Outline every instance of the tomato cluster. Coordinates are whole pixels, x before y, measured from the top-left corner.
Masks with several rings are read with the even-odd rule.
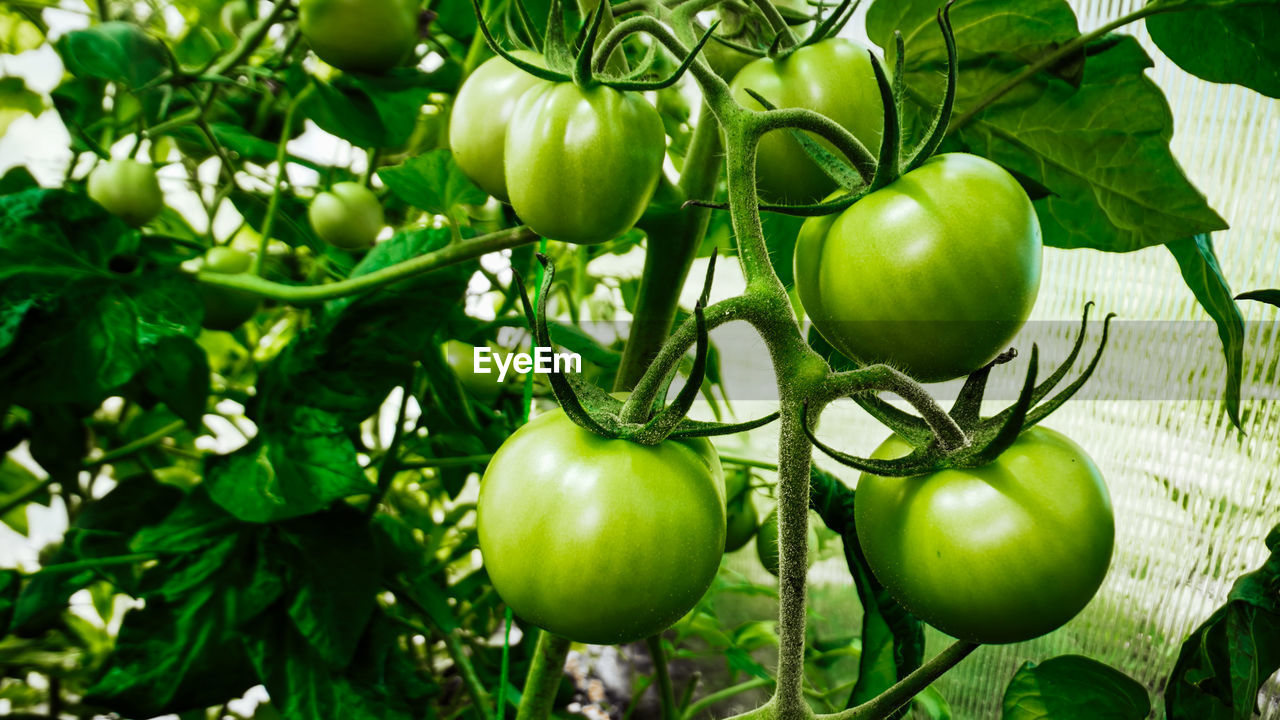
[[[582,87],[570,82],[550,82],[533,77],[499,56],[484,63],[466,80],[457,97],[450,124],[450,141],[456,161],[482,189],[501,200],[508,200],[521,220],[541,236],[570,243],[593,244],[611,240],[631,228],[641,216],[657,187],[665,155],[665,133],[657,110],[640,96],[597,85]],[[538,65],[539,56],[526,52],[516,56]]]

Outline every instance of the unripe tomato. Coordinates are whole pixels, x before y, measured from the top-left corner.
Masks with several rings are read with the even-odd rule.
[[[405,59],[418,41],[418,12],[421,4],[415,0],[302,0],[299,7],[299,19],[301,32],[317,55],[326,62],[342,70],[377,73],[390,69]]]
[[[138,227],[156,217],[164,206],[163,198],[154,169],[149,165],[130,159],[113,159],[101,164],[90,173],[87,183],[87,195],[111,213],[119,217],[128,225]]]
[[[458,379],[463,388],[482,401],[491,402],[497,398],[501,392],[503,384],[498,382],[497,372],[485,373],[476,373],[474,359],[475,346],[456,340],[450,340],[444,344],[443,349],[446,361]]]
[[[797,107],[817,111],[849,130],[874,155],[878,150],[883,130],[883,109],[867,46],[849,39],[833,38],[799,49],[781,60],[763,58],[753,61],[738,72],[730,85],[735,99],[746,108],[763,109],[745,90],[751,89],[778,108]],[[836,189],[836,185],[805,152],[788,129],[767,133],[760,140],[757,157],[757,185],[762,197],[771,202],[805,203],[814,202]],[[810,134],[829,150],[837,152],[826,140]]]
[[[515,432],[495,453],[482,479],[477,507],[479,543],[487,572],[500,597],[522,619],[573,641],[596,644],[626,643],[660,632],[688,612],[706,592],[719,567],[725,540],[724,480],[716,451],[707,440],[667,441],[653,447],[602,438],[575,425],[560,409],[541,415]]]
[[[449,128],[449,143],[454,157],[459,166],[482,190],[504,202],[508,200],[505,176],[504,152],[507,129],[516,105],[525,92],[547,82],[518,68],[499,56],[486,61],[467,78],[455,98]],[[514,56],[531,63],[542,64],[542,57],[535,52],[516,50]]]
[[[510,119],[504,152],[506,184],[512,206],[523,222],[541,236],[572,243],[591,244],[609,241],[631,228],[643,213],[657,185],[665,155],[665,138],[661,120],[655,108],[635,93],[622,93],[601,85],[584,90],[573,83],[548,83],[532,88],[521,97]]]
[[[1032,204],[1015,179],[995,163],[978,156],[956,153],[939,155],[885,187],[865,197],[840,214],[809,218],[800,229],[795,252],[795,281],[803,307],[823,337],[846,356],[867,363],[886,362],[927,383],[955,378],[976,371],[1006,348],[1030,314],[1039,289],[1042,246],[1038,221]]]
[[[385,224],[383,209],[375,194],[362,184],[351,182],[340,182],[333,185],[330,191],[317,194],[308,208],[308,218],[314,230],[321,239],[336,247],[348,250],[357,250],[370,247]]]
[[[203,327],[214,330],[233,331],[254,316],[260,304],[258,296],[238,290],[201,284],[200,289],[205,309]],[[247,272],[252,264],[252,258],[249,254],[230,247],[219,246],[210,249],[205,255],[201,269],[206,272],[225,274],[236,274]]]
[[[748,491],[741,494],[736,498],[728,501],[726,511],[727,515],[726,538],[724,553],[733,552],[745,546],[750,539],[756,535],[758,527],[758,518],[752,494]]]
[[[776,507],[760,525],[756,537],[756,546],[757,556],[766,570],[777,578],[779,574],[779,531]],[[810,516],[808,524],[808,543],[806,559],[808,568],[816,562],[817,553],[818,537],[813,525],[813,518]]]
[[[1037,426],[1023,433],[993,464],[977,469],[950,469],[911,478],[890,478],[862,474],[855,493],[855,519],[858,539],[874,575],[904,607],[924,621],[957,638],[978,643],[1007,643],[1024,641],[1052,631],[1079,613],[1096,593],[1107,572],[1113,548],[1114,518],[1108,491],[1096,466],[1082,449],[1063,434]],[[893,435],[872,456],[887,459],[905,456],[912,446]]]

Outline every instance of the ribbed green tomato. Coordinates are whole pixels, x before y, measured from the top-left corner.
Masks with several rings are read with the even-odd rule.
[[[502,201],[508,200],[504,168],[504,151],[507,129],[516,104],[527,90],[547,82],[521,70],[501,57],[494,57],[482,64],[466,80],[455,98],[449,126],[449,142],[455,160],[464,172],[483,190]],[[542,57],[535,52],[516,50],[514,56],[531,63],[542,64]]]
[[[609,241],[631,228],[643,213],[657,185],[665,156],[665,136],[657,110],[637,94],[620,92],[604,86],[583,89],[572,83],[547,83],[524,92],[512,114],[504,148],[506,186],[514,210],[533,231],[548,238],[578,244],[591,244]]]
[[[258,296],[238,290],[201,284],[200,289],[205,309],[202,326],[209,329],[227,331],[235,330],[256,314],[260,304]],[[221,246],[212,248],[205,255],[201,269],[207,272],[223,274],[236,274],[247,272],[252,264],[252,257],[247,253],[229,247]]]
[[[688,612],[706,592],[719,567],[725,540],[724,480],[717,453],[707,440],[666,441],[652,448],[627,441],[604,439],[575,425],[560,409],[541,415],[515,432],[495,453],[481,481],[477,510],[479,544],[488,574],[501,599],[523,620],[575,641],[596,644],[626,643],[660,632]]]
[[[155,170],[149,165],[130,159],[112,159],[99,165],[90,174],[87,181],[88,196],[130,226],[138,227],[156,217],[164,206],[163,195],[159,186]]]
[[[1108,491],[1098,470],[1083,449],[1060,433],[1038,426],[1023,433],[993,464],[974,470],[951,469],[911,478],[888,478],[862,474],[855,494],[855,519],[858,539],[874,575],[903,606],[926,622],[959,639],[982,643],[1007,643],[1024,641],[1054,630],[1079,613],[1095,595],[1106,574],[1113,549],[1114,519]],[[885,459],[905,456],[912,446],[893,435],[872,454]]]
[[[419,37],[418,18],[420,3],[416,0],[302,0],[299,7],[300,30],[315,53],[324,61],[342,70],[377,73],[385,71],[401,63],[414,47]]]
[[[745,90],[751,89],[777,107],[797,107],[817,111],[847,129],[874,154],[878,150],[883,129],[883,109],[867,46],[845,38],[833,38],[799,49],[782,59],[761,58],[748,64],[737,73],[730,85],[735,99],[746,108],[763,109]],[[760,140],[757,157],[757,186],[762,197],[771,202],[807,203],[816,201],[836,189],[836,185],[807,154],[788,129],[768,133]],[[829,150],[836,152],[834,146],[815,135],[811,135]]]
[[[370,247],[385,224],[383,209],[375,194],[362,184],[351,182],[340,182],[333,185],[330,191],[317,194],[308,208],[308,218],[314,230],[321,239],[336,247],[348,250],[357,250]]]
[[[840,214],[809,218],[800,229],[795,252],[795,282],[803,307],[823,337],[846,356],[867,363],[886,362],[927,383],[955,378],[976,371],[1006,348],[1030,314],[1039,289],[1042,249],[1040,227],[1030,200],[1014,178],[997,164],[976,155],[953,153],[936,156],[889,185],[865,197]]]

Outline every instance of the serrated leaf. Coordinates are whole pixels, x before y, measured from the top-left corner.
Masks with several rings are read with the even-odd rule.
[[[1076,720],[1083,717],[1092,720],[1144,720],[1150,711],[1150,701],[1145,688],[1130,677],[1100,662],[1081,656],[1068,655],[1051,658],[1040,663],[1025,662],[1010,681],[1003,699],[1002,720]]]
[[[448,149],[439,148],[409,160],[399,165],[378,170],[378,176],[399,198],[416,207],[437,214],[447,214],[450,209],[459,204],[483,204],[488,196],[470,180],[457,165]]]

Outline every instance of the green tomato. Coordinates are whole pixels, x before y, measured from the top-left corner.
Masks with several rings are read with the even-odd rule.
[[[775,507],[760,525],[756,538],[756,545],[757,557],[768,572],[776,577],[779,575],[779,533],[777,512]],[[808,568],[816,562],[818,538],[813,524],[814,518],[810,516],[808,524],[808,544],[806,560]]]
[[[752,493],[747,491],[728,501],[726,509],[727,516],[726,537],[724,552],[732,552],[744,547],[751,538],[756,535],[758,526],[758,517],[753,498]]]
[[[594,644],[626,643],[660,632],[688,612],[703,595],[717,572],[725,541],[724,480],[716,451],[707,440],[667,441],[653,447],[602,438],[575,425],[560,409],[543,414],[518,430],[496,451],[481,481],[477,510],[479,543],[489,577],[501,598],[524,620],[570,640]]]
[[[1032,204],[1015,179],[996,164],[978,156],[957,153],[939,155],[885,187],[865,197],[840,214],[811,218],[802,225],[795,251],[795,282],[803,307],[822,336],[844,355],[866,363],[887,362],[924,382],[934,382],[962,376],[979,369],[1006,348],[1030,314],[1039,289],[1042,245],[1038,221]]]
[[[1097,467],[1080,447],[1057,431],[1036,427],[1025,432],[993,463],[980,469],[951,469],[911,478],[860,477],[855,496],[856,533],[873,574],[906,609],[951,636],[977,643],[1007,643],[1024,641],[1054,630],[1079,613],[1093,597],[1106,575],[1113,549],[1114,521],[1109,494]],[[894,435],[877,448],[872,457],[894,458],[906,455],[912,447]]]
[[[479,373],[475,371],[474,358],[475,346],[455,340],[445,342],[443,349],[446,361],[464,389],[480,400],[491,403],[500,395],[504,384],[497,381],[498,376],[497,372]]]
[[[238,290],[201,284],[200,289],[205,309],[202,325],[209,330],[234,331],[256,314],[260,304],[260,298],[253,294]],[[220,246],[210,249],[205,255],[201,269],[206,272],[222,274],[237,274],[249,271],[253,260],[249,254],[230,247]]]
[[[591,244],[609,241],[631,228],[643,213],[657,185],[665,156],[665,137],[659,113],[636,93],[621,93],[605,86],[583,89],[572,83],[547,83],[524,92],[512,113],[504,147],[506,184],[512,206],[523,222],[539,235],[570,243]]]
[[[87,181],[88,196],[132,227],[138,227],[156,217],[164,206],[163,198],[154,169],[149,165],[130,159],[113,159],[98,165],[90,174]]]
[[[362,184],[353,182],[340,182],[333,185],[330,191],[317,194],[308,208],[308,218],[317,235],[326,242],[336,247],[347,250],[358,250],[370,247],[385,224],[385,219],[382,207],[374,193]]]
[[[508,126],[518,101],[530,89],[548,82],[521,70],[501,57],[494,57],[482,64],[466,80],[456,96],[449,125],[449,143],[454,157],[459,166],[482,190],[504,202],[508,200],[505,176],[504,149]],[[513,54],[522,60],[541,65],[543,60],[536,52],[516,50]]]
[[[735,100],[749,109],[764,109],[745,91],[751,89],[777,107],[807,108],[823,114],[848,130],[873,153],[878,150],[883,129],[883,109],[867,46],[848,39],[836,38],[801,48],[781,60],[762,58],[748,64],[734,76],[731,86]],[[788,129],[768,133],[760,139],[757,154],[757,185],[762,197],[771,202],[807,203],[816,201],[836,189],[836,185],[807,154]],[[830,151],[839,152],[826,140],[809,134]]]
[[[375,73],[385,71],[399,64],[410,54],[419,39],[418,18],[420,3],[415,0],[302,0],[299,7],[300,30],[314,51],[322,60],[342,70]]]

